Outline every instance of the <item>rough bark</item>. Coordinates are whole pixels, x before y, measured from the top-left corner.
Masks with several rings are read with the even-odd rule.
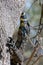
[[[11,38],[13,34],[18,26],[18,22],[20,15],[23,10],[25,2],[25,0],[0,0],[0,46],[2,46],[2,51],[3,49],[2,54],[2,59],[0,59],[0,65],[10,65],[10,57],[9,53],[6,53],[6,48],[7,50],[6,46],[6,42],[8,42],[6,40],[8,36],[11,36]]]

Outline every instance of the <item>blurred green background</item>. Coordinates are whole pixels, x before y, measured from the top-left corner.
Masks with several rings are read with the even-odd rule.
[[[39,25],[39,23],[41,15],[41,6],[40,6],[38,1],[37,1],[34,3],[33,4],[34,0],[26,0],[25,5],[25,11],[27,15],[28,21],[31,26],[35,26]],[[29,41],[28,43],[26,43],[24,55],[27,57],[31,57],[30,56],[33,50],[33,48],[30,43]],[[31,27],[30,33],[30,37],[33,37],[37,34],[38,30],[36,30],[32,28]],[[40,35],[41,35],[40,41],[40,44],[43,45],[43,29]],[[43,56],[39,61],[39,65],[43,65]],[[43,20],[42,18],[42,22],[43,24]],[[36,38],[33,39],[36,40]],[[36,63],[36,65],[37,65],[37,64]]]

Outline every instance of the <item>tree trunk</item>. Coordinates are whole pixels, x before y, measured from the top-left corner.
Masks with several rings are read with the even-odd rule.
[[[10,35],[12,38],[12,36],[15,31],[17,27],[20,27],[16,25],[18,25],[18,21],[21,13],[23,10],[25,2],[25,0],[0,0],[0,47],[2,47],[2,54],[1,52],[2,58],[0,60],[0,65],[10,65],[10,54],[6,52],[7,48],[6,45],[7,39]]]

